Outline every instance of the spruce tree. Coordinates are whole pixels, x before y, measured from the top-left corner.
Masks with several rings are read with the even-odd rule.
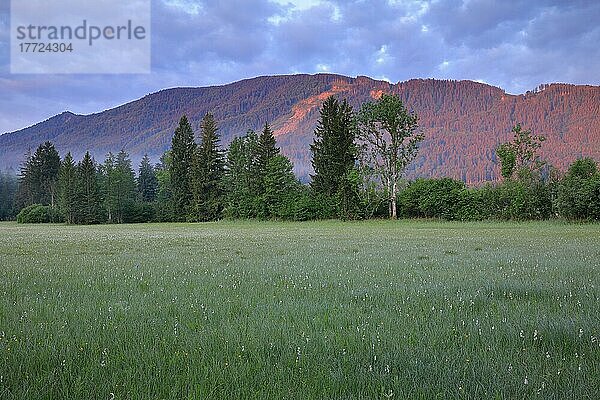
[[[266,172],[269,161],[276,156],[280,154],[280,150],[277,146],[277,143],[272,130],[270,128],[268,123],[265,123],[263,130],[259,137],[258,142],[258,146],[259,158],[258,160],[260,171],[264,175]]]
[[[108,154],[104,163],[101,167],[101,183],[104,207],[107,213],[108,223],[119,223],[130,222],[135,219],[135,210],[136,188],[135,177],[128,154],[123,149],[115,156],[111,153]]]
[[[50,205],[51,207],[55,207],[58,190],[58,179],[61,160],[58,152],[52,143],[47,141],[39,146],[34,155],[34,159],[37,159],[37,164],[39,167],[39,190],[37,202],[44,205]]]
[[[282,155],[276,155],[269,160],[264,178],[265,187],[264,198],[264,203],[268,218],[291,219],[292,210],[299,185],[293,172],[293,166],[290,160],[286,157]]]
[[[336,212],[337,216],[344,219],[357,217],[358,211],[358,191],[356,180],[351,178],[355,173],[355,166],[357,158],[356,133],[353,110],[345,99],[340,103],[335,97],[331,96],[325,100],[320,111],[320,117],[315,133],[315,140],[311,146],[312,158],[312,165],[315,172],[312,176],[311,187],[322,202],[329,205],[331,212]]]
[[[75,219],[77,206],[77,169],[70,152],[69,151],[62,161],[59,173],[58,191],[58,203],[60,211],[64,215],[65,221],[69,224],[75,223]]]
[[[19,170],[18,179],[18,188],[15,207],[19,210],[35,203],[34,194],[37,190],[37,186],[36,184],[38,180],[36,175],[37,169],[34,163],[33,157],[29,149],[25,155],[25,159]]]
[[[114,173],[116,205],[115,211],[117,223],[131,222],[133,218],[136,194],[136,186],[134,173],[129,155],[122,149],[117,155],[114,169]]]
[[[156,219],[161,222],[170,222],[175,221],[174,201],[172,199],[172,185],[171,178],[172,162],[171,151],[167,151],[160,157],[160,162],[155,167],[155,169],[158,185],[156,207]]]
[[[226,216],[230,218],[255,218],[257,215],[257,206],[259,202],[260,187],[263,186],[263,178],[258,171],[258,136],[254,131],[250,130],[245,136],[236,138],[231,143],[228,150],[224,180],[224,185],[226,192]]]
[[[186,116],[185,115],[181,118],[172,140],[171,155],[172,160],[170,168],[170,174],[173,208],[175,214],[174,219],[178,221],[184,221],[190,210],[190,206],[192,201],[192,167],[197,150],[197,146],[194,139],[194,133]]]
[[[118,202],[116,193],[117,189],[117,185],[115,173],[115,157],[113,153],[109,151],[103,164],[99,166],[99,183],[103,206],[106,213],[107,221],[109,223],[115,222],[115,211],[117,207],[117,202]]]
[[[77,167],[77,207],[75,215],[75,222],[82,224],[92,224],[101,222],[100,214],[101,201],[98,181],[96,164],[88,151]]]
[[[357,150],[355,142],[356,134],[352,108],[345,99],[340,103],[335,97],[330,96],[325,101],[320,112],[320,118],[314,133],[315,139],[311,146],[312,158],[312,164],[314,171],[311,184],[312,189],[319,194],[334,196],[344,187],[348,174],[355,167]]]
[[[265,180],[268,173],[269,163],[276,157],[280,155],[280,150],[277,146],[276,140],[268,123],[265,123],[263,130],[259,136],[257,150],[258,154],[257,158],[256,173],[259,178],[257,185],[257,196],[256,209],[257,217],[267,219],[271,217],[271,213],[265,197],[266,189],[266,184]]]
[[[57,194],[58,175],[60,164],[60,157],[54,146],[51,142],[47,141],[38,147],[33,155],[28,151],[25,162],[21,168],[19,182],[19,206],[24,207],[33,204],[38,204],[55,206]]]
[[[152,202],[156,200],[157,193],[158,189],[158,182],[155,171],[150,162],[149,155],[145,154],[140,164],[138,174],[137,185],[139,196],[142,202]]]
[[[207,113],[203,119],[201,125],[201,143],[196,152],[193,171],[193,204],[191,212],[189,214],[188,219],[194,221],[208,221],[220,218],[223,207],[223,194],[224,156],[223,152],[220,148],[220,140],[217,132],[218,128],[214,117],[211,113]]]

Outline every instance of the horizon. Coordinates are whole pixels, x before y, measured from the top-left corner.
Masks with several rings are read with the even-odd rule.
[[[470,80],[501,88],[510,94],[522,94],[544,83],[559,82],[580,85],[600,85],[600,76],[594,72],[600,67],[600,51],[596,45],[600,39],[600,29],[595,22],[600,18],[600,3],[541,0],[529,2],[510,1],[499,4],[478,0],[460,2],[449,0],[346,2],[335,0],[254,0],[242,3],[229,1],[215,3],[196,0],[148,0],[152,5],[151,70],[150,74],[11,74],[9,53],[10,1],[0,4],[0,111],[0,133],[7,133],[22,129],[68,110],[80,116],[109,109],[165,88],[212,86],[235,82],[250,77],[297,74],[334,73],[346,76],[364,75],[375,79],[396,82],[424,77],[443,80]]]

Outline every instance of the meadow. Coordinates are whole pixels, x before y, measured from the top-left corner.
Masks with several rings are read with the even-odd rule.
[[[276,223],[247,221],[194,224],[155,224],[84,226],[0,224],[0,399],[406,399],[491,398],[600,399],[600,225],[580,225],[557,222],[503,223],[462,223],[427,221],[397,221]]]

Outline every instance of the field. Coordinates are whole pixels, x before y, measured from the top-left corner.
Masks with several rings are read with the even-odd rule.
[[[533,223],[460,223],[417,221],[372,221],[356,223],[328,222],[288,223],[228,222],[183,225],[163,224],[79,227],[0,224],[0,399],[258,399],[553,398],[600,399],[600,225],[571,225],[555,222]]]

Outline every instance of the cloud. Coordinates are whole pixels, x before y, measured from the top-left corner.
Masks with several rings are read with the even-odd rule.
[[[0,132],[17,129],[68,109],[80,113],[88,113],[114,106],[166,87],[222,84],[258,75],[329,72],[351,75],[367,75],[395,82],[412,78],[465,79],[478,80],[501,87],[512,93],[521,93],[543,83],[556,81],[577,83],[600,84],[600,51],[597,45],[600,41],[600,2],[581,0],[509,0],[500,2],[491,0],[348,0],[233,0],[211,1],[187,0],[152,0],[152,75],[9,75],[8,70],[8,9],[5,4],[0,6]]]

